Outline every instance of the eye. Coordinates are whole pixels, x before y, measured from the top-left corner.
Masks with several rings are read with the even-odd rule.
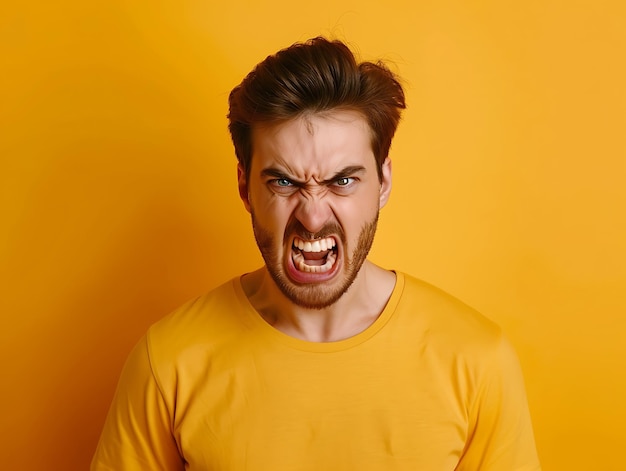
[[[348,177],[341,177],[335,181],[335,185],[339,186],[340,187],[344,187],[348,186],[354,182],[354,178]]]
[[[357,187],[358,178],[354,177],[339,177],[332,181],[330,188],[335,194],[342,195],[346,195],[352,194]]]
[[[286,178],[275,178],[272,180],[268,180],[270,181],[268,183],[272,186],[280,188],[288,188],[293,186],[292,182]]]
[[[270,189],[276,194],[289,195],[293,193],[298,189],[298,185],[293,182],[287,178],[281,177],[268,180],[267,184]]]
[[[291,181],[285,178],[279,178],[272,181],[273,184],[279,187],[286,188],[284,187],[289,187],[293,185]]]

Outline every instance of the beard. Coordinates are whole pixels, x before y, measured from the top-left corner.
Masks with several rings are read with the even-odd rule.
[[[307,240],[323,237],[332,234],[338,235],[344,249],[342,272],[336,275],[341,278],[337,284],[336,280],[319,283],[297,283],[289,279],[284,269],[283,260],[279,255],[279,247],[284,244],[277,244],[274,234],[262,227],[256,218],[253,210],[251,210],[252,225],[256,241],[268,271],[273,280],[283,294],[296,305],[308,309],[322,309],[330,306],[337,302],[353,283],[357,276],[371,248],[376,231],[379,214],[378,210],[373,220],[365,223],[361,230],[355,247],[349,255],[346,250],[346,240],[344,232],[338,224],[327,225],[322,230],[315,234],[308,232],[297,220],[286,227],[284,238],[289,234],[295,233]],[[287,250],[291,251],[291,246]]]

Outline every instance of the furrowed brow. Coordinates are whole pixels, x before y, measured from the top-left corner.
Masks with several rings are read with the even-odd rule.
[[[261,176],[268,177],[281,178],[290,179],[290,177],[283,172],[275,168],[267,168],[262,170],[261,175]]]
[[[261,170],[261,177],[269,177],[277,179],[285,179],[295,184],[301,184],[291,176],[280,170],[276,168],[271,167]]]
[[[334,182],[339,179],[344,178],[350,177],[355,175],[365,173],[366,169],[362,166],[355,165],[353,166],[348,166],[335,173],[331,178],[323,181],[322,184],[329,184]]]

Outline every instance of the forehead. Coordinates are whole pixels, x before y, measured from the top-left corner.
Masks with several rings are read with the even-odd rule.
[[[359,112],[346,110],[334,110],[330,112],[305,114],[285,122],[256,126],[252,133],[252,171],[260,171],[268,167],[278,167],[292,174],[309,178],[318,174],[335,171],[337,167],[348,165],[375,166],[375,161],[371,145],[371,131],[365,118]]]

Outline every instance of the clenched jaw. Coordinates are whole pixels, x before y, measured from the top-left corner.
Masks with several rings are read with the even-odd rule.
[[[330,271],[336,263],[337,257],[337,245],[334,237],[328,237],[311,241],[306,241],[298,237],[295,237],[292,244],[292,258],[294,266],[298,271],[306,273],[326,273]]]

